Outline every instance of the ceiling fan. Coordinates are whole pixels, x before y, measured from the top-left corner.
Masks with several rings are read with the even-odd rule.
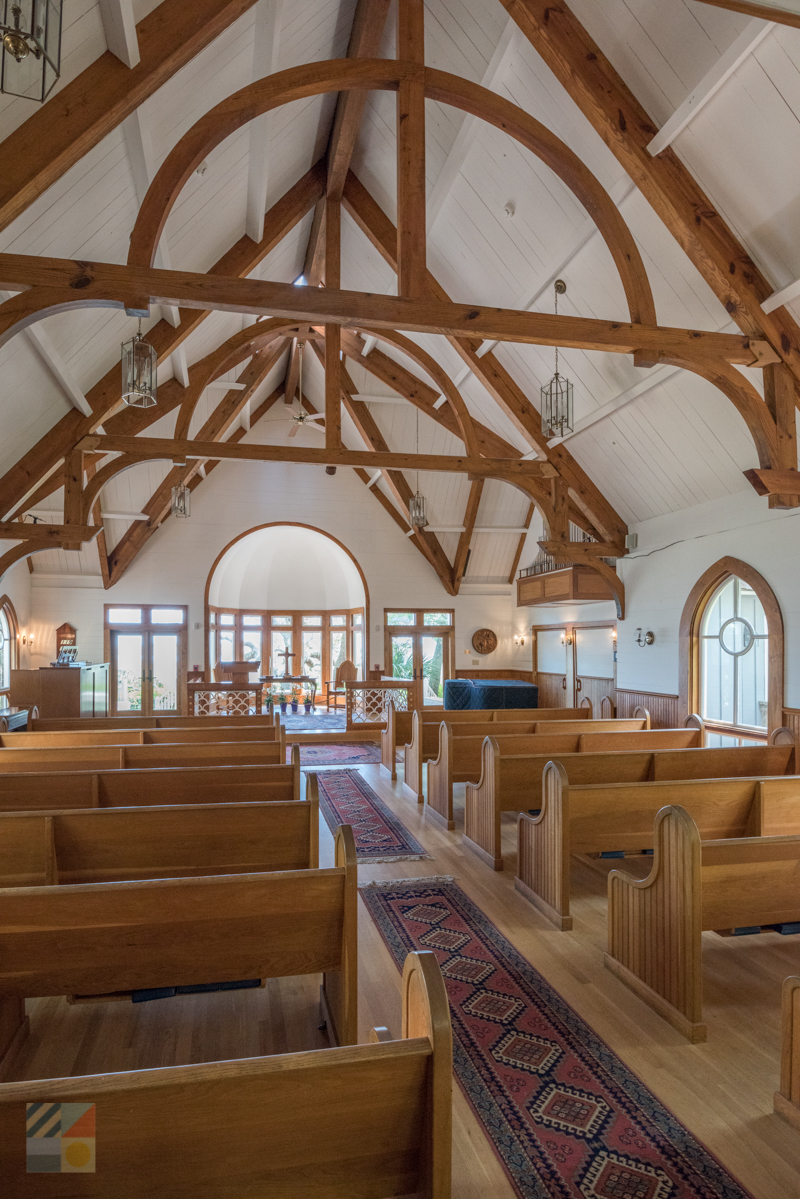
[[[291,413],[288,419],[292,422],[292,426],[288,433],[289,438],[296,436],[301,427],[307,426],[320,432],[324,432],[324,428],[320,427],[318,422],[323,422],[325,418],[324,413],[312,414],[303,407],[303,359],[305,346],[305,342],[299,342],[298,347],[299,358],[298,381],[298,406],[296,411],[293,406]]]

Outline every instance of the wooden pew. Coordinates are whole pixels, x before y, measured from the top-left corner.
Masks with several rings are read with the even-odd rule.
[[[782,991],[782,1042],[780,1088],[774,1095],[774,1111],[793,1125],[796,1129],[800,1129],[800,977],[793,976],[784,980]]]
[[[478,783],[481,776],[483,742],[486,736],[505,738],[512,736],[524,736],[524,745],[520,742],[520,752],[540,754],[549,758],[581,752],[698,748],[704,746],[704,729],[696,724],[689,728],[577,734],[562,734],[561,725],[518,725],[508,724],[451,726],[447,721],[440,724],[438,757],[426,762],[428,778],[427,810],[450,830],[454,829],[453,784],[459,782]],[[587,729],[602,722],[584,722]]]
[[[217,743],[149,745],[97,746],[31,749],[0,748],[0,775],[17,772],[57,772],[75,770],[91,771],[164,768],[173,766],[226,765],[268,765],[281,763],[283,752],[280,742]]]
[[[312,777],[305,801],[159,806],[0,814],[0,888],[60,885],[314,869],[319,867],[318,839],[319,810],[316,776]]]
[[[450,724],[471,727],[475,724],[512,724],[518,727],[520,732],[541,733],[550,732],[551,722],[558,721],[558,734],[575,735],[587,731],[604,732],[641,730],[649,727],[649,716],[631,720],[590,721],[591,707],[573,710],[559,709],[499,709],[482,712],[447,712],[447,719]],[[404,784],[416,797],[420,804],[424,801],[423,784],[423,763],[437,752],[439,741],[439,727],[442,721],[443,709],[417,710],[411,713],[411,738],[404,746]],[[574,719],[575,711],[589,713],[585,718]],[[484,718],[478,722],[474,719],[476,715]],[[558,713],[566,713],[562,720]],[[387,740],[387,754],[390,748]]]
[[[60,810],[73,809],[191,804],[298,801],[301,797],[300,746],[294,745],[290,764],[201,767],[97,771],[76,771],[53,773],[20,772],[0,775],[0,811],[52,810],[56,801]]]
[[[702,1021],[702,932],[707,929],[728,932],[736,928],[766,926],[800,921],[800,835],[744,838],[702,841],[697,824],[683,807],[669,806],[658,812],[655,822],[653,867],[647,879],[639,880],[620,870],[609,874],[609,946],[604,965],[694,1044],[706,1040],[706,1026]],[[795,825],[800,833],[800,815]]]
[[[0,1077],[9,1075],[14,1055],[29,1032],[23,1004],[26,997],[56,995],[118,998],[130,991],[322,972],[321,1005],[334,1044],[357,1043],[357,862],[352,830],[342,825],[335,833],[336,864],[333,868],[117,882],[0,889],[0,1024],[7,1036],[0,1065]]]
[[[606,852],[639,852],[653,848],[653,830],[656,814],[667,805],[681,806],[691,814],[705,839],[777,835],[800,832],[795,813],[800,797],[800,780],[796,776],[765,778],[751,752],[745,753],[738,763],[739,777],[732,777],[734,764],[728,759],[729,776],[627,784],[579,785],[569,780],[562,761],[548,764],[543,776],[541,809],[537,817],[523,812],[518,818],[518,858],[516,888],[560,930],[572,928],[570,912],[570,855],[575,854],[598,854]],[[714,749],[684,752],[721,755],[732,751]],[[756,747],[763,763],[766,747]]]
[[[48,732],[37,731],[0,734],[0,749],[53,748],[120,745],[181,744],[211,744],[239,742],[258,743],[281,743],[285,750],[285,727],[279,724],[240,727],[221,722],[201,728],[145,729],[94,729],[94,721],[83,721],[83,728],[66,731]]]
[[[354,1199],[390,1199],[413,1194],[428,1199],[451,1199],[452,1039],[448,1001],[437,959],[430,951],[408,954],[403,975],[402,1037],[392,1041],[386,1029],[374,1029],[370,1044],[224,1062],[0,1085],[0,1172],[8,1195],[47,1199],[57,1190],[73,1199],[105,1199],[115,1194],[130,1199],[167,1195],[179,1199],[218,1199],[222,1196],[279,1196],[283,1199]],[[71,1173],[68,1188],[54,1186],[46,1174],[26,1174],[26,1105],[33,1102],[97,1104],[97,1173]]]
[[[29,731],[46,732],[69,731],[84,731],[88,728],[105,730],[112,729],[124,729],[128,730],[190,728],[195,729],[229,727],[259,729],[281,724],[280,713],[242,716],[192,716],[184,715],[143,717],[134,715],[118,715],[106,717],[82,718],[39,718],[38,709],[33,708],[29,720]]]
[[[558,762],[563,766],[571,788],[604,784],[620,784],[679,779],[699,779],[796,774],[795,746],[747,746],[715,749],[697,748],[656,751],[627,751],[589,752],[559,755]],[[548,764],[546,755],[524,754],[523,739],[486,739],[482,751],[482,771],[479,783],[466,785],[465,845],[495,869],[502,869],[500,842],[501,814],[507,811],[523,812],[541,808],[541,815],[545,814],[544,778]],[[616,846],[602,846],[609,849],[626,849],[627,843]]]

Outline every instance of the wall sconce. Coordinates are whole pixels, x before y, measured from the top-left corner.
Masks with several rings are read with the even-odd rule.
[[[571,633],[567,632],[562,632],[561,637],[561,642],[562,646],[571,646],[573,643],[573,637]]]
[[[615,627],[612,631],[612,640],[615,646],[616,646],[617,642],[617,630]]]
[[[34,639],[33,635],[30,635],[23,633],[22,638],[22,644],[27,645],[32,648],[33,647]]]
[[[637,628],[637,632],[636,643],[641,647],[652,645],[655,640],[655,634],[651,631],[643,632],[641,628]]]
[[[519,647],[524,647],[525,643],[526,637],[514,634],[514,640],[515,644]]]

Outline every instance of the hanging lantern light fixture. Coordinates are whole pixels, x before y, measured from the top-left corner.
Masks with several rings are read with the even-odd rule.
[[[426,512],[426,504],[425,497],[419,492],[419,473],[417,470],[416,485],[416,492],[409,502],[409,522],[414,529],[423,529],[428,523]],[[419,409],[416,409],[416,454],[419,455]]]
[[[171,512],[174,517],[179,518],[189,518],[191,514],[191,491],[182,480],[178,485],[172,488],[172,499]]]
[[[0,92],[41,102],[45,100],[60,76],[62,0],[0,0]]]
[[[559,374],[559,353],[557,345],[555,351],[555,373],[547,385],[541,388],[541,409],[542,431],[546,437],[562,437],[573,431],[574,422],[573,415],[573,385],[569,380]],[[554,283],[555,305],[555,315],[558,316],[558,296],[566,293],[566,284],[560,279]]]
[[[122,399],[126,405],[141,408],[149,408],[157,405],[157,355],[155,350],[142,335],[140,317],[137,332],[132,339],[122,344]]]

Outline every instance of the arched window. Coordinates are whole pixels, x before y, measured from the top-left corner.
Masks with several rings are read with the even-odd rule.
[[[726,556],[710,567],[694,585],[684,607],[680,627],[680,708],[683,714],[698,713],[724,737],[725,730],[740,742],[747,741],[748,730],[757,741],[783,725],[783,664],[784,646],[783,621],[777,598],[764,577],[745,562]]]
[[[0,597],[0,706],[6,706],[8,702],[8,691],[10,687],[10,671],[17,666],[17,619],[13,606],[7,597]]]
[[[711,598],[703,615],[700,636],[700,715],[706,720],[736,727],[767,729],[768,724],[768,627],[765,611],[754,589],[737,576],[731,576],[719,586]]]

